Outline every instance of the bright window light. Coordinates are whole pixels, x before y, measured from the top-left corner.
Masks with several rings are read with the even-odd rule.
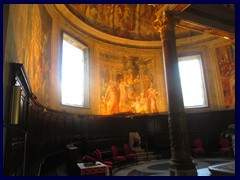
[[[187,56],[178,58],[179,62],[179,68],[181,84],[183,97],[184,104],[185,108],[191,108],[204,107],[208,106],[205,84],[204,79],[202,66],[201,61],[201,56],[199,55],[196,55],[192,56]]]
[[[84,105],[84,53],[82,49],[75,46],[64,39],[63,38],[62,57],[62,82],[61,86],[62,90],[62,104],[67,105],[83,107]]]

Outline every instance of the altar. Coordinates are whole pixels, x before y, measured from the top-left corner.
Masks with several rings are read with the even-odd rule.
[[[107,166],[107,165],[104,164],[98,161],[96,161],[95,165],[93,165],[89,166],[83,163],[77,163],[78,168],[79,166],[80,171],[80,175],[83,176],[109,176],[109,170]]]

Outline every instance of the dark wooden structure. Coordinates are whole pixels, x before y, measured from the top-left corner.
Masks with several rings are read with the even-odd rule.
[[[59,112],[40,105],[32,93],[24,68],[22,64],[12,64],[11,69],[11,81],[9,89],[11,89],[17,84],[22,88],[19,115],[19,124],[10,124],[11,108],[12,103],[9,103],[9,113],[4,120],[4,129],[6,136],[4,164],[4,175],[32,175],[33,164],[38,163],[37,159],[42,159],[46,156],[53,153],[66,151],[70,149],[74,151],[74,146],[67,148],[66,145],[78,142],[85,138],[89,145],[86,150],[90,151],[97,147],[102,149],[109,148],[113,144],[120,146],[120,144],[127,143],[129,132],[137,132],[147,141],[149,149],[162,154],[166,153],[170,153],[170,146],[168,126],[168,113],[145,115],[124,114],[108,116],[88,115],[80,115],[63,112]],[[201,138],[204,144],[208,144],[213,139],[219,140],[221,132],[227,129],[228,125],[235,123],[235,110],[230,110],[226,111],[203,112],[195,113],[186,113],[186,119],[188,130],[189,142],[193,145],[193,140],[197,137]],[[76,161],[75,157],[69,157]],[[84,148],[80,146],[77,148]]]

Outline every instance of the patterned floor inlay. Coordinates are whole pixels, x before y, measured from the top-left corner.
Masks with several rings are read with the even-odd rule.
[[[149,169],[158,170],[165,170],[169,167],[169,163],[163,163],[154,165],[148,167]]]
[[[138,163],[137,165],[129,166],[125,168],[120,170],[116,170],[113,174],[113,176],[169,176],[169,169],[168,171],[170,159],[163,159],[161,160],[143,161]],[[196,163],[196,166],[198,173],[199,176],[208,176],[211,174],[208,170],[208,166],[218,164],[229,162],[233,160],[234,159],[224,158],[204,158],[200,159],[194,159],[194,163]]]

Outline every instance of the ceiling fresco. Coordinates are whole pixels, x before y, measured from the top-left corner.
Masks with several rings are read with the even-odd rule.
[[[135,40],[149,41],[153,41],[160,40],[160,34],[155,29],[152,22],[156,19],[155,14],[161,5],[156,6],[145,4],[68,4],[67,7],[73,14],[86,23],[92,27],[96,29],[111,35],[124,38]],[[183,38],[200,34],[199,32],[188,30],[190,29],[184,29],[176,26],[176,38]]]

